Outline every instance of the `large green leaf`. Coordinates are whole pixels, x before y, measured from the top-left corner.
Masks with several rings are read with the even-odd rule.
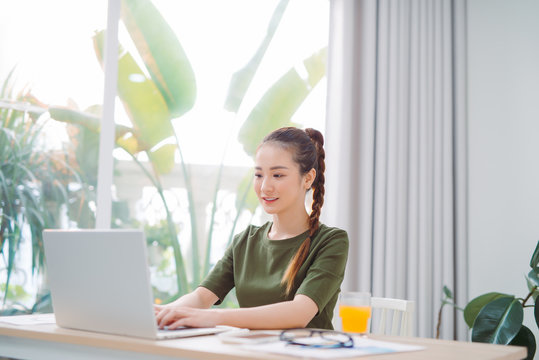
[[[510,343],[517,334],[522,326],[523,316],[523,307],[519,300],[513,297],[502,297],[490,302],[483,307],[477,316],[473,325],[471,339],[475,342],[481,342],[499,344],[505,345]]]
[[[120,49],[120,54],[118,66],[118,82],[117,86],[118,94],[121,99],[142,143],[145,145],[142,149],[148,149],[169,137],[174,135],[173,127],[170,121],[170,114],[164,98],[158,90],[154,82],[146,76],[129,53]],[[99,31],[94,37],[94,42],[97,56],[100,62],[103,63],[102,53],[105,31]]]
[[[100,116],[87,112],[83,112],[69,108],[57,106],[51,106],[48,110],[52,118],[59,121],[75,125],[80,125],[96,133],[100,132],[101,123]],[[115,136],[117,139],[134,130],[130,128],[122,125],[115,125]]]
[[[466,306],[464,310],[464,318],[469,328],[472,328],[475,320],[478,314],[483,307],[487,304],[496,299],[503,297],[514,297],[511,295],[495,292],[490,292],[492,293],[487,293],[477,297],[470,301]]]
[[[48,111],[53,119],[69,124],[78,126],[82,129],[86,129],[96,134],[100,134],[101,121],[100,116],[88,111],[83,112],[65,107],[51,106]],[[146,144],[140,142],[134,134],[134,129],[121,125],[115,125],[115,139],[116,145],[122,148],[132,155],[134,155],[143,150],[148,150]],[[83,151],[77,153],[77,159],[82,166],[90,156],[95,155],[84,151],[82,146],[77,149]],[[87,140],[92,140],[93,145],[99,146],[99,136],[90,139],[89,134],[85,132],[85,136]],[[167,163],[168,158],[161,159],[157,158],[156,161],[161,161],[167,166],[171,165]]]
[[[523,346],[527,347],[527,356],[524,360],[533,360],[536,349],[536,341],[535,337],[530,329],[523,325],[522,325],[521,329],[509,344],[510,345],[519,346]]]
[[[170,173],[174,167],[175,163],[175,153],[177,148],[176,144],[164,144],[154,148],[148,153],[152,162],[153,167],[156,169],[157,173],[164,174]]]
[[[122,0],[122,19],[150,74],[157,87],[167,103],[169,111],[173,118],[181,116],[193,107],[196,97],[196,84],[194,72],[188,59],[178,39],[169,25],[150,0]]]
[[[226,100],[225,103],[225,109],[232,112],[237,112],[242,102],[256,72],[279,25],[288,4],[290,0],[281,0],[276,7],[273,14],[267,29],[266,35],[253,56],[245,67],[234,73],[230,82]]]
[[[242,126],[239,133],[238,138],[247,154],[254,155],[257,147],[265,135],[274,130],[283,126],[292,125],[291,118],[316,85],[322,78],[325,74],[325,67],[327,55],[327,47],[309,57],[303,63],[308,74],[306,78],[302,77],[295,69],[291,69],[278,80],[263,96],[254,108]]]
[[[166,103],[154,82],[146,76],[129,53],[121,51],[118,66],[118,93],[131,120],[135,129],[133,133],[139,150],[145,150],[153,164],[159,164],[155,168],[163,174],[173,168],[174,162],[174,157],[168,149],[164,151],[157,145],[163,141],[174,137],[175,133],[171,121],[171,116]],[[94,35],[94,43],[97,57],[101,63],[104,37],[104,30]]]

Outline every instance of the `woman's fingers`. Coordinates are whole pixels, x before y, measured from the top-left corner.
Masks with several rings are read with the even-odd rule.
[[[162,309],[156,317],[156,320],[159,327],[162,328],[166,326],[171,329],[175,328],[179,326],[187,326],[184,323],[186,318],[188,318],[190,314],[194,309],[184,308],[166,308]]]
[[[157,323],[161,326],[170,326],[174,322],[182,318],[183,316],[183,312],[177,309],[172,309],[174,310],[167,311],[161,318],[160,322]]]
[[[161,327],[166,325],[163,320],[167,314],[169,314],[172,309],[168,308],[161,308],[156,314],[156,321],[158,325],[159,326]]]
[[[167,327],[171,329],[174,329],[181,326],[200,327],[211,327],[217,325],[217,320],[214,312],[206,309],[199,309],[184,307],[162,307],[156,315],[156,321],[159,328]]]
[[[184,324],[185,320],[186,319],[180,319],[168,325],[168,329],[173,330],[178,328],[181,327],[188,326]]]

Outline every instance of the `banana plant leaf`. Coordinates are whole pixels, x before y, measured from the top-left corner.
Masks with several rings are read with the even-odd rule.
[[[527,356],[524,360],[533,360],[536,350],[536,341],[535,337],[530,329],[526,326],[522,325],[521,329],[509,344],[510,345],[519,346],[523,346],[527,347]]]
[[[13,110],[23,112],[28,112],[39,116],[46,112],[46,109],[35,105],[30,104],[26,102],[16,101],[7,101],[3,99],[0,99],[0,109]]]
[[[153,81],[166,102],[167,106],[172,118],[180,117],[192,108],[195,102],[197,93],[195,76],[191,65],[177,37],[172,29],[152,3],[148,0],[122,0],[122,19]]]
[[[170,146],[162,147],[156,147],[164,141],[170,139],[174,141],[175,135],[171,120],[171,116],[165,100],[154,82],[146,76],[129,53],[121,50],[118,66],[118,94],[134,126],[134,137],[130,138],[130,144],[123,147],[131,148],[136,145],[137,151],[146,151],[157,171],[162,174],[170,172],[174,165],[174,152],[170,150]],[[99,31],[94,37],[94,45],[97,57],[102,65],[103,57],[104,31]]]
[[[246,66],[234,73],[231,79],[224,107],[227,110],[236,113],[241,105],[248,89],[256,72],[279,25],[287,6],[288,6],[289,0],[281,0],[275,9],[267,29],[266,35],[255,53]]]
[[[70,124],[82,126],[96,133],[100,133],[100,117],[89,112],[84,112],[64,107],[56,106],[52,106],[48,108],[49,113],[53,119]],[[121,125],[116,125],[115,130],[115,138],[118,139],[133,131],[133,129],[129,127]]]
[[[242,126],[239,132],[238,138],[246,153],[252,156],[255,154],[256,148],[265,135],[279,127],[292,125],[291,118],[316,85],[322,78],[325,74],[325,70],[327,54],[327,47],[314,54],[303,62],[308,75],[307,78],[303,78],[295,69],[291,69],[285,74],[274,84],[269,89],[255,106]]]
[[[490,302],[483,307],[477,316],[473,325],[471,337],[473,342],[481,342],[508,345],[520,330],[523,322],[523,307],[519,300],[513,297],[502,297]]]
[[[48,108],[50,116],[55,120],[69,124],[78,126],[91,131],[96,134],[99,134],[101,126],[101,121],[99,116],[87,111],[80,111],[69,108],[54,106]],[[135,136],[132,136],[135,130],[129,127],[122,125],[115,125],[115,139],[116,145],[124,149],[129,153],[134,155],[141,151],[142,146]],[[83,154],[78,154],[83,156],[82,160],[87,156]],[[94,144],[98,147],[98,141]]]
[[[487,293],[477,297],[472,300],[468,303],[464,309],[464,318],[469,328],[472,328],[475,320],[481,309],[487,304],[496,299],[504,297],[513,297],[513,296],[506,294],[495,292],[490,292],[492,293]]]

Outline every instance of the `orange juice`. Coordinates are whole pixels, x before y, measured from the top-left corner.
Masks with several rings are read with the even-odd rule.
[[[367,333],[368,321],[371,316],[371,306],[359,306],[339,305],[339,313],[342,320],[342,331],[346,332],[361,333]]]

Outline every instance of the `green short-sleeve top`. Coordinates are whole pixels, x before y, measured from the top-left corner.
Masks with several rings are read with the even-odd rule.
[[[232,288],[236,287],[236,295],[240,307],[252,307],[292,300],[296,294],[303,294],[312,299],[318,307],[318,311],[307,327],[314,328],[333,329],[331,321],[344,275],[348,252],[348,237],[346,231],[321,224],[311,243],[308,256],[301,267],[295,279],[293,288],[289,296],[285,296],[285,288],[280,282],[291,259],[307,236],[308,232],[289,239],[279,240],[270,240],[267,235],[273,223],[269,222],[261,226],[250,226],[235,237],[222,259],[218,261],[201,285],[211,291],[219,297],[219,304]]]

